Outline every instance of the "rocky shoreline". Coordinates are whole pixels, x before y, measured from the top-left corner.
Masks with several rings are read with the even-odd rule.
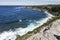
[[[60,38],[59,36],[60,36],[60,30],[59,30],[60,27],[59,27],[60,26],[59,23],[60,23],[60,15],[59,16],[56,16],[54,15],[55,17],[52,18],[52,19],[50,19],[45,23],[43,25],[37,28],[32,31],[31,31],[26,34],[22,36],[19,36],[18,34],[16,40],[60,40],[56,38]],[[43,11],[46,11],[47,10],[49,13],[52,13],[48,11],[49,8],[48,9],[42,9]],[[59,31],[59,35],[53,33],[58,33],[57,31]],[[57,26],[57,29],[56,29],[56,26]],[[39,10],[40,8],[38,8]],[[56,30],[58,30],[56,31]],[[53,13],[53,12],[52,12]],[[54,12],[55,13],[55,12]],[[58,15],[58,14],[57,14]],[[59,19],[59,20],[58,20]]]
[[[41,30],[39,30],[41,31],[33,35],[27,39],[25,40],[60,40],[60,19],[55,21],[49,25],[45,27]]]
[[[30,38],[30,36],[36,35],[38,33],[45,28],[48,28],[46,29],[45,30],[45,31],[49,29],[50,29],[49,24],[51,26],[53,22],[54,22],[59,19],[60,19],[60,16],[56,17],[53,17],[55,18],[51,19],[42,25],[43,26],[38,27],[32,31],[30,31],[26,34],[22,36],[18,35],[16,39],[17,40],[21,40],[19,39],[24,40],[28,40],[26,39]],[[43,32],[44,31],[42,31],[42,32]]]

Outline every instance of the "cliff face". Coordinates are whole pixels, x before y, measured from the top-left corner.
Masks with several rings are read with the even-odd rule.
[[[41,30],[40,29],[40,33],[39,31],[38,33],[33,35],[27,39],[25,40],[60,40],[60,20],[56,20],[56,21],[45,27]]]

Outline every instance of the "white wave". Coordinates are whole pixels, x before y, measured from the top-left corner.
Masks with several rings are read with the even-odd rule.
[[[22,22],[22,20],[19,20],[19,22]]]
[[[48,16],[48,17],[42,19],[38,21],[37,21],[34,23],[29,24],[26,28],[18,28],[14,31],[9,30],[11,31],[6,31],[0,34],[0,40],[5,40],[3,39],[7,40],[12,39],[10,40],[15,40],[16,39],[16,35],[18,35],[22,36],[28,32],[29,31],[31,31],[36,28],[42,25],[46,22],[48,22],[46,21],[52,17],[49,13]],[[47,13],[47,12],[46,11],[46,13]],[[21,21],[21,20],[20,19],[20,21]],[[36,23],[36,24],[35,25],[35,23]]]
[[[15,7],[15,9],[26,8],[24,7]]]
[[[22,10],[20,9],[25,7],[23,7],[15,7],[17,13],[18,12]]]
[[[50,17],[54,17],[52,14],[46,11],[44,12],[50,16]]]

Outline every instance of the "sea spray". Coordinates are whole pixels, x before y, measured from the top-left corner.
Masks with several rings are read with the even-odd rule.
[[[28,14],[29,13],[32,11],[32,13],[31,14],[35,13],[34,17],[36,17],[36,15],[37,15],[37,18],[39,17],[40,20],[37,21],[35,21],[31,23],[25,28],[20,27],[15,29],[14,31],[10,30],[9,31],[4,31],[4,32],[0,33],[0,40],[9,40],[10,38],[11,40],[15,40],[16,39],[16,35],[19,35],[22,36],[28,32],[34,30],[36,28],[44,24],[45,22],[53,16],[49,15],[49,13],[45,12],[46,14],[48,14],[46,18],[43,17],[43,18],[40,18],[40,15],[39,15],[41,13],[41,10],[38,11],[34,9],[35,11],[33,12],[33,10],[32,9],[21,8],[21,7],[18,7],[16,8],[16,7],[14,8],[14,12],[17,12],[17,14],[20,14],[21,10],[23,14],[23,10],[24,10],[24,13],[25,15],[23,15],[23,17],[26,15],[25,12],[27,12],[29,10],[29,12],[27,13],[28,15],[27,15],[28,17],[30,16],[31,18],[32,16],[30,16],[30,14]],[[22,22],[23,20],[19,19],[19,22]],[[11,11],[13,11],[12,8],[11,11],[9,11],[12,14]],[[43,13],[41,15],[42,15],[41,17],[45,15],[42,15]],[[30,21],[32,21],[31,19]],[[4,12],[5,13],[6,11]],[[21,16],[19,15],[22,18]],[[10,7],[9,7],[10,8]],[[4,9],[3,9],[4,10]],[[10,10],[10,9],[9,9]],[[37,11],[37,12],[36,12]],[[36,12],[36,13],[35,13]],[[37,15],[38,14],[38,15]],[[29,15],[29,16],[28,16]]]
[[[0,34],[0,40],[10,40],[8,39],[15,40],[16,39],[16,35],[18,35],[22,36],[28,32],[29,31],[31,31],[38,27],[42,25],[46,22],[48,22],[46,21],[52,17],[51,15],[48,15],[48,17],[42,19],[38,21],[37,21],[34,23],[29,24],[26,28],[18,28],[14,31],[10,30],[11,31],[4,31],[4,32]],[[34,24],[37,23],[37,25]]]

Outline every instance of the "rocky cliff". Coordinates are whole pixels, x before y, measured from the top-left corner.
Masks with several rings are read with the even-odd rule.
[[[45,27],[41,30],[39,30],[41,31],[31,36],[27,39],[25,40],[60,40],[60,19],[58,20],[57,20],[54,22]]]

